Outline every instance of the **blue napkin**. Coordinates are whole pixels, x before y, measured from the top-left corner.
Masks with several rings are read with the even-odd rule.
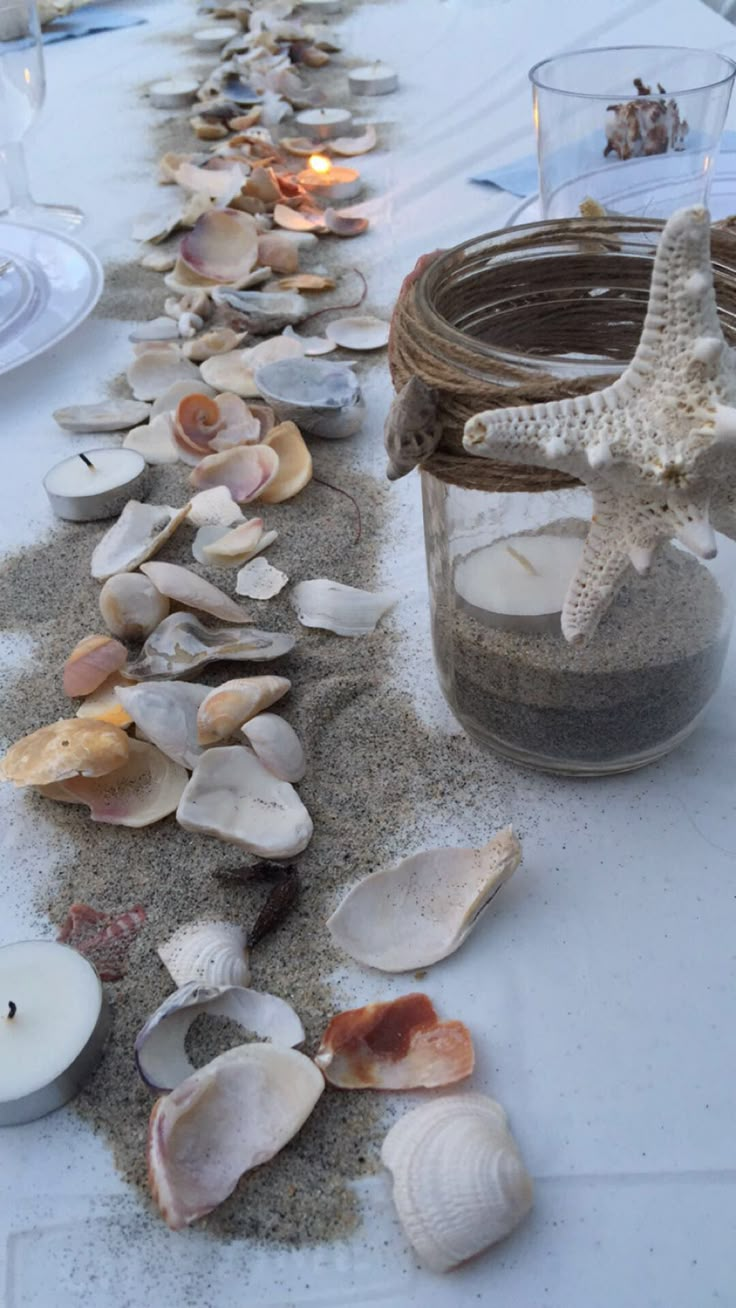
[[[112,30],[120,29],[142,24],[148,21],[144,17],[124,11],[110,12],[104,4],[88,6],[55,20],[43,33],[44,44],[49,44]]]
[[[539,188],[536,154],[529,154],[514,162],[471,176],[471,181],[492,186],[522,198],[536,194]],[[721,153],[736,151],[736,130],[725,130],[721,139]]]

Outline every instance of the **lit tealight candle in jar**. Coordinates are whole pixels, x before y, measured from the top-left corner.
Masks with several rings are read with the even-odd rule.
[[[581,557],[583,542],[580,537],[541,533],[501,540],[473,552],[457,562],[454,574],[454,586],[460,605],[480,623],[504,630],[534,633],[560,631],[560,617],[566,594]]]
[[[92,521],[114,516],[120,512],[128,500],[139,495],[144,486],[146,467],[145,460],[136,451],[118,447],[91,450],[68,458],[56,465],[46,474],[43,483],[53,511],[60,518],[75,521]]]
[[[311,140],[325,140],[340,136],[349,130],[352,124],[352,115],[348,110],[335,107],[320,108],[304,110],[296,115],[295,121],[299,129],[307,135]]]
[[[74,1096],[99,1062],[110,1025],[109,1009],[99,977],[89,961],[69,946],[49,941],[25,941],[0,947],[0,1125],[12,1125],[34,1120],[58,1108]]]
[[[395,70],[379,60],[375,63],[354,69],[349,72],[348,77],[350,91],[354,94],[369,95],[382,95],[395,91],[398,87],[398,76]]]
[[[298,172],[297,181],[315,200],[332,203],[353,199],[361,193],[362,183],[359,171],[348,167],[333,166],[327,156],[315,154],[309,157],[308,169]]]

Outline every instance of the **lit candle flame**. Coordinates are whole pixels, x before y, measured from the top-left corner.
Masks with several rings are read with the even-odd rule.
[[[324,174],[328,172],[331,166],[330,161],[326,156],[319,154],[314,154],[309,157],[309,166],[311,170],[318,174]]]

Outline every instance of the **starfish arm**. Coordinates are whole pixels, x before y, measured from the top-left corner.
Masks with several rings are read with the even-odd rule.
[[[506,407],[477,414],[465,424],[463,444],[468,453],[489,459],[532,466],[554,468],[584,481],[588,479],[597,455],[605,462],[609,461],[610,451],[608,437],[613,435],[611,415],[619,405],[613,386],[598,392],[534,405]]]
[[[572,645],[581,645],[591,637],[616,597],[631,561],[628,551],[618,538],[613,524],[604,514],[601,521],[596,514],[592,521],[578,568],[570,583],[562,611],[562,635]]]

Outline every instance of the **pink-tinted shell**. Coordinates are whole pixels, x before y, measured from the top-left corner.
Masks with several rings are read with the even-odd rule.
[[[199,454],[209,452],[210,442],[225,424],[217,400],[202,394],[195,393],[183,397],[177,406],[174,417],[173,432],[176,443],[189,451]]]
[[[221,485],[226,486],[235,501],[241,504],[255,500],[276,476],[279,466],[279,458],[275,451],[267,446],[257,444],[239,446],[204,458],[189,476],[190,484],[199,490]]]
[[[93,635],[85,638],[77,645],[66,660],[63,673],[63,686],[65,694],[71,697],[81,697],[92,693],[113,673],[121,669],[127,660],[127,650],[120,642],[106,635]]]
[[[213,210],[203,214],[182,240],[179,253],[180,260],[194,272],[222,284],[234,284],[249,274],[255,266],[258,255],[258,232],[253,217],[232,209]]]
[[[102,981],[115,981],[123,977],[127,971],[127,956],[133,941],[145,922],[146,916],[144,908],[140,905],[115,915],[99,911],[86,904],[75,903],[71,906],[57,938],[59,942],[67,943],[90,960],[96,967]]]

